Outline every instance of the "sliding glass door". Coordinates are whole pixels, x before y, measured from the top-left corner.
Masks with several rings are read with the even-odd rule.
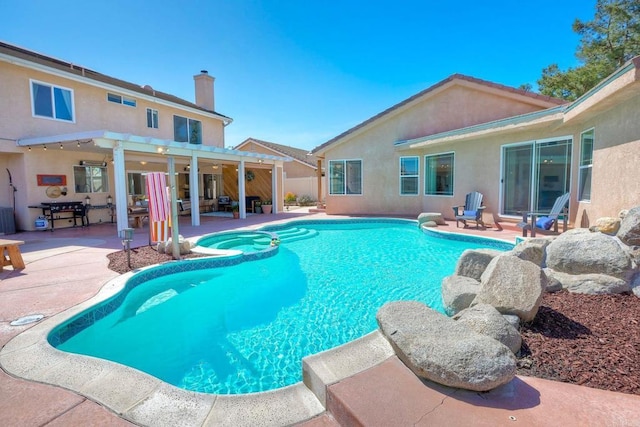
[[[557,197],[570,190],[570,172],[572,139],[568,137],[563,138],[530,142],[503,147],[502,194],[502,214],[518,216],[527,211],[545,212],[550,210]]]

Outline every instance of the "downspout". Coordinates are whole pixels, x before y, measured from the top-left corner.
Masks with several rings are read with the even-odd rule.
[[[318,191],[317,196],[317,208],[319,209],[323,209],[324,207],[322,200],[322,160],[318,157],[317,164],[317,187]]]

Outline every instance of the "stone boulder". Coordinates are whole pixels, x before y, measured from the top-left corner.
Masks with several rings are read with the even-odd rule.
[[[589,228],[590,231],[595,232],[599,232],[610,235],[616,235],[620,227],[621,221],[619,218],[607,217],[603,217],[596,220],[594,225]]]
[[[617,294],[631,291],[631,287],[625,280],[604,274],[585,274],[575,275],[549,270],[545,270],[551,281],[556,281],[560,283],[563,289],[573,293],[589,294],[593,295],[610,294]]]
[[[497,256],[502,254],[504,252],[492,249],[468,249],[463,252],[457,262],[454,273],[456,275],[469,277],[479,281],[488,264]]]
[[[482,275],[480,289],[471,306],[484,303],[494,306],[501,314],[515,314],[523,321],[528,322],[532,321],[537,313],[547,282],[546,276],[540,267],[531,262],[523,260],[513,255],[502,255],[493,259]]]
[[[445,277],[442,281],[441,291],[443,303],[445,309],[449,315],[453,315],[470,306],[476,296],[480,286],[480,282],[472,278],[463,276],[452,275]]]
[[[554,277],[554,271],[548,268],[544,268],[543,271],[547,277],[547,281],[546,292],[557,292],[562,290],[563,288],[562,283]]]
[[[617,233],[617,237],[624,243],[627,245],[632,246],[640,245],[640,206],[639,206],[629,210],[621,221],[620,228]]]
[[[180,255],[185,255],[191,253],[192,245],[190,241],[184,239],[183,236],[179,236],[178,244],[179,246]],[[173,249],[172,248],[172,238],[170,238],[165,242],[159,242],[157,246],[157,251],[160,253],[172,254]]]
[[[523,260],[529,261],[539,266],[544,266],[545,260],[545,252],[546,248],[554,238],[552,237],[544,237],[542,238],[530,238],[516,245],[509,253]]]
[[[522,337],[516,328],[492,306],[487,304],[479,304],[461,311],[453,317],[454,320],[465,325],[476,332],[490,337],[500,342],[509,348],[515,354],[519,352],[522,342]]]
[[[583,274],[603,274],[623,279],[627,279],[632,272],[633,267],[629,253],[620,243],[617,238],[600,233],[592,233],[581,230],[570,230],[557,237],[546,248],[546,265],[553,270],[576,275]]]
[[[446,222],[443,217],[442,213],[421,213],[418,217],[418,227],[422,226],[424,222],[425,223],[433,222],[437,225],[446,225]],[[434,225],[429,225],[425,224],[427,226],[432,226]]]
[[[418,376],[450,387],[455,387],[475,391],[488,391],[512,380],[516,371],[516,360],[512,352],[504,345],[488,336],[482,335],[417,301],[398,301],[385,304],[378,312],[376,318],[381,331],[391,344],[399,358]]]

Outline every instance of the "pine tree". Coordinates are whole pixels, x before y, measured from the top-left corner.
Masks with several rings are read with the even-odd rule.
[[[575,68],[570,68],[566,71],[561,71],[556,63],[543,69],[542,76],[537,83],[542,94],[569,100],[574,100],[592,88],[622,65],[627,61],[640,53],[640,0],[597,0],[595,15],[593,20],[585,22],[576,19],[573,25],[573,31],[580,35],[581,39],[575,55],[583,64]]]

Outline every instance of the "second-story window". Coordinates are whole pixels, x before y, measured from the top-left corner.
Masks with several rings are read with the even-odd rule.
[[[112,93],[107,93],[107,100],[110,102],[116,103],[129,106],[136,107],[137,103],[135,99],[128,97]]]
[[[74,106],[73,91],[69,89],[31,80],[32,108],[32,112],[34,116],[43,117],[72,122],[74,121]]]
[[[174,115],[174,140],[178,142],[188,142],[192,144],[202,144],[202,127],[200,121],[180,116]]]
[[[147,119],[147,127],[149,128],[153,128],[157,129],[158,128],[159,120],[159,115],[158,110],[157,110],[149,108],[146,109]]]

